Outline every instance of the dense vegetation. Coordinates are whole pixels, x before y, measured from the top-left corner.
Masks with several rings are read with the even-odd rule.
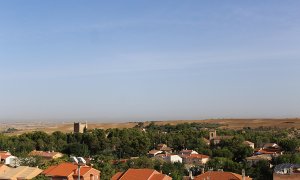
[[[238,131],[218,129],[218,135],[232,135],[234,138],[222,141],[218,146],[213,145],[209,146],[203,141],[203,137],[208,138],[209,128],[218,128],[217,124],[186,123],[175,125],[167,125],[159,126],[152,123],[144,127],[144,123],[139,123],[135,128],[125,129],[106,129],[108,130],[96,129],[90,130],[84,133],[63,133],[58,131],[51,134],[47,134],[39,131],[35,132],[27,133],[17,136],[12,136],[0,135],[0,146],[2,150],[8,150],[13,154],[20,157],[27,157],[29,152],[33,150],[58,151],[65,153],[66,155],[73,155],[93,158],[92,163],[94,167],[101,170],[101,179],[109,179],[116,171],[123,171],[129,168],[153,168],[171,176],[175,179],[181,179],[183,175],[187,175],[188,173],[183,164],[177,163],[173,164],[151,159],[146,157],[148,151],[152,149],[159,143],[164,143],[173,148],[173,151],[177,152],[185,148],[196,150],[197,152],[211,156],[212,158],[205,167],[193,167],[192,170],[194,175],[200,174],[201,168],[210,169],[221,169],[234,172],[241,174],[243,168],[246,170],[246,174],[256,179],[262,179],[266,180],[272,178],[272,169],[269,168],[269,163],[265,161],[261,161],[255,166],[251,167],[246,163],[245,158],[252,155],[253,151],[250,147],[245,146],[242,142],[245,140],[253,141],[257,147],[269,142],[277,142],[285,150],[286,154],[272,160],[272,164],[274,165],[286,162],[296,163],[300,163],[300,156],[297,152],[300,143],[298,139],[298,134],[296,130],[285,130],[266,128],[260,128],[256,129],[246,128]],[[68,161],[67,157],[49,162],[40,161],[39,159],[26,164],[45,168],[52,164],[56,164],[63,161]],[[124,163],[116,161],[120,159],[130,159]]]

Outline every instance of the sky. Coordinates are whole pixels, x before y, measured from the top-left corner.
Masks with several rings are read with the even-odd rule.
[[[49,1],[31,0],[0,1],[0,121],[16,121],[35,120],[42,121],[57,120],[62,121],[85,120],[103,122],[222,118],[285,118],[300,117],[300,0],[267,0],[223,1],[209,0],[205,1],[193,0],[188,1],[176,0],[118,0],[114,1],[54,0]]]

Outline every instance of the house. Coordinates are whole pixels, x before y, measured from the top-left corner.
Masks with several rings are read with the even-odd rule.
[[[158,172],[158,171],[151,169],[128,169],[127,171],[123,172],[119,172],[114,175],[111,179],[112,180],[171,180],[173,179],[169,176]]]
[[[253,156],[250,157],[246,157],[246,161],[252,166],[252,165],[256,165],[259,161],[263,160],[270,161],[272,160],[273,156],[269,154],[262,154]]]
[[[273,174],[273,180],[296,180],[300,179],[300,164],[290,164],[286,163],[284,164],[280,164],[276,166],[275,166]]]
[[[7,151],[0,151],[0,155],[1,163],[6,165],[10,165],[12,162],[16,161],[17,157],[12,155],[11,154],[11,153]]]
[[[164,153],[163,152],[163,151],[152,149],[154,150],[150,150],[148,153],[148,157],[153,157],[157,155],[158,154]]]
[[[222,141],[220,140],[231,139],[234,137],[232,136],[217,136],[217,134],[216,130],[210,130],[209,133],[209,140],[212,141],[213,145],[214,143],[215,145],[220,143]]]
[[[156,147],[156,150],[158,150],[169,153],[172,153],[172,148],[169,147],[165,144],[160,143],[160,145],[159,143]]]
[[[153,158],[164,160],[162,161],[173,163],[177,162],[182,163],[182,159],[179,155],[171,154],[159,154],[157,155]]]
[[[191,155],[183,156],[182,159],[183,163],[188,164],[201,165],[206,164],[209,160],[209,156],[201,154],[189,154]]]
[[[182,150],[177,154],[182,155],[186,155],[197,154],[199,153],[193,150],[183,149],[185,150]]]
[[[165,157],[165,161],[168,162],[173,163],[177,162],[182,163],[182,158],[180,156],[173,154],[167,154]]]
[[[253,150],[255,148],[254,143],[249,141],[244,141],[243,144],[252,148]]]
[[[262,149],[281,149],[281,148],[278,144],[274,143],[267,143],[263,145]]]
[[[268,154],[277,155],[281,155],[283,152],[281,147],[275,143],[266,143],[268,144],[264,144],[264,146],[262,148],[258,149],[255,150],[255,154]]]
[[[76,164],[70,163],[62,163],[60,164],[55,166],[51,166],[42,172],[45,176],[49,177],[53,180],[74,180],[78,179],[78,167]],[[89,180],[100,180],[100,171],[89,166],[81,166],[80,169],[80,178],[84,180],[88,179]]]
[[[248,177],[247,177],[244,175],[242,175],[230,172],[216,171],[209,171],[195,177],[194,180],[226,180],[252,180],[252,178]]]
[[[9,167],[5,165],[2,165],[0,168],[0,179],[11,180],[28,179],[32,179],[39,175],[42,171],[42,170],[36,167],[21,166],[14,168]]]
[[[49,151],[40,151],[34,150],[30,152],[29,155],[30,156],[39,156],[46,159],[55,159],[63,157],[63,154],[59,152]]]

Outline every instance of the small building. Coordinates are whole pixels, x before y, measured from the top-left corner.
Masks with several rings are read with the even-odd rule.
[[[283,164],[280,164],[276,166],[275,166],[273,174],[273,180],[299,180],[300,178],[300,164],[292,164],[287,163]]]
[[[267,143],[263,145],[262,149],[273,149],[278,150],[276,149],[281,149],[281,148],[278,144],[274,143]]]
[[[183,163],[187,164],[202,165],[206,164],[209,160],[210,159],[209,156],[201,154],[189,154],[191,155],[184,156],[182,157]]]
[[[167,154],[165,158],[165,160],[166,162],[175,163],[175,162],[182,163],[182,158],[180,156],[173,154]]]
[[[42,171],[42,170],[36,167],[21,166],[14,168],[8,167],[4,165],[3,164],[0,168],[0,179],[11,180],[16,180],[25,179],[27,180],[32,179],[39,175]]]
[[[87,122],[85,123],[78,122],[74,122],[74,133],[83,133],[86,129],[87,131]]]
[[[173,163],[177,162],[182,163],[182,159],[179,155],[173,154],[159,154],[154,157],[156,159],[160,159],[166,162]]]
[[[0,151],[0,159],[2,164],[9,165],[13,162],[17,160],[15,159],[19,159],[15,156],[11,155],[11,153],[7,151]]]
[[[45,176],[49,177],[54,180],[77,180],[78,178],[78,167],[76,164],[70,163],[62,163],[60,164],[55,166],[51,166],[42,172]],[[95,180],[100,180],[100,171],[89,166],[81,166],[80,169],[80,178],[84,179]]]
[[[258,162],[262,160],[271,161],[273,157],[272,155],[268,154],[261,154],[259,155],[252,156],[250,157],[246,157],[246,161],[252,166],[257,164]]]
[[[150,150],[148,153],[148,157],[153,157],[159,154],[163,153],[163,151],[152,149],[154,150]]]
[[[179,153],[179,155],[186,155],[197,154],[199,153],[193,150],[183,149],[185,150],[181,150]]]
[[[252,180],[252,178],[244,176],[246,175],[244,174],[242,175],[230,172],[216,171],[209,171],[195,177],[194,180]]]
[[[243,144],[252,148],[253,150],[255,148],[255,144],[252,142],[248,141],[244,141]]]
[[[255,150],[255,154],[271,154],[275,156],[278,155],[282,155],[283,153],[282,148],[278,145],[275,143],[268,143],[266,144],[261,148]]]
[[[155,170],[151,169],[128,169],[127,171],[123,172],[119,172],[114,175],[111,179],[112,180],[171,180],[173,179],[169,176],[161,173]]]
[[[39,156],[45,159],[55,159],[63,157],[63,154],[59,152],[49,151],[40,151],[34,150],[30,152],[29,155],[30,156]]]
[[[156,150],[159,150],[164,152],[165,153],[172,153],[172,148],[169,147],[165,144],[160,143],[160,145],[159,143],[156,147]]]

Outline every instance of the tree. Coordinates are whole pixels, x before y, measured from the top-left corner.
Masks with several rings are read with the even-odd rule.
[[[101,170],[101,175],[100,179],[103,180],[110,180],[112,176],[116,173],[115,168],[112,164],[111,161],[112,161],[112,157],[100,155],[96,155],[92,157],[92,159],[91,163],[95,169],[97,169]]]
[[[254,167],[250,173],[251,178],[252,177],[255,177],[256,180],[272,180],[272,170],[270,169],[269,162],[264,160],[262,160],[258,162]]]
[[[295,152],[298,147],[299,147],[300,143],[298,139],[294,138],[284,138],[286,139],[281,139],[279,143],[279,144],[282,148],[284,151],[291,152]]]
[[[225,147],[226,148],[218,149],[213,150],[213,156],[216,157],[224,157],[230,159],[231,159],[235,156],[234,155],[229,149]]]
[[[85,144],[76,143],[73,143],[66,145],[64,149],[64,153],[67,153],[65,154],[76,156],[85,157],[89,156],[90,153],[89,152],[88,146]]]
[[[215,158],[214,158],[207,163],[207,167],[209,168],[213,168],[214,170],[223,169],[224,171],[228,171],[238,173],[240,173],[242,169],[242,164],[235,162],[230,159],[226,158],[217,157]]]

